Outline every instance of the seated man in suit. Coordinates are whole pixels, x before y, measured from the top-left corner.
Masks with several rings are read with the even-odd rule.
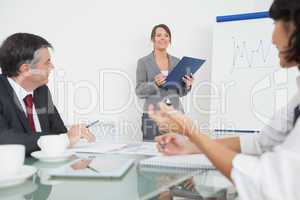
[[[25,33],[17,33],[8,37],[2,44],[0,48],[0,66],[2,70],[0,77],[0,144],[21,144],[25,145],[27,155],[32,152],[38,150],[37,141],[43,135],[66,133],[65,138],[69,140],[70,145],[74,145],[80,138],[86,139],[90,142],[95,140],[94,136],[88,129],[81,125],[75,125],[67,130],[52,100],[50,92],[47,86],[49,74],[53,68],[48,48],[52,48],[51,44],[43,38],[36,35]]]

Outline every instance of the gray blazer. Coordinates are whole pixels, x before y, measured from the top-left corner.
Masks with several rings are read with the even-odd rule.
[[[164,100],[165,98],[169,98],[171,101],[173,106],[178,110],[183,112],[183,108],[179,98],[186,95],[190,90],[186,89],[185,87],[180,90],[174,89],[164,89],[156,85],[154,79],[155,76],[160,73],[160,70],[156,63],[153,52],[148,55],[139,59],[137,64],[136,75],[136,95],[140,98],[145,99],[144,109],[144,113],[147,113],[148,107],[152,103],[157,109],[157,103]],[[170,63],[169,73],[178,63],[179,59],[173,56],[169,55],[168,54]]]

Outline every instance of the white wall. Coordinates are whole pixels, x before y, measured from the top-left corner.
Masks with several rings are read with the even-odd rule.
[[[141,114],[136,103],[136,98],[134,93],[135,73],[137,59],[149,53],[152,48],[149,37],[152,26],[159,23],[165,23],[169,25],[173,34],[173,44],[168,52],[179,57],[186,55],[209,59],[196,76],[195,86],[189,96],[183,100],[187,114],[204,126],[208,124],[208,116],[205,111],[209,110],[209,88],[205,86],[205,82],[210,82],[211,67],[212,35],[215,16],[219,15],[234,14],[267,10],[272,1],[250,0],[223,1],[219,0],[202,1],[196,0],[183,1],[179,0],[154,0],[150,1],[132,0],[128,1],[116,0],[105,1],[101,0],[71,1],[53,0],[49,1],[27,0],[0,0],[0,22],[1,26],[0,41],[15,32],[31,32],[42,36],[49,40],[54,46],[54,62],[56,69],[49,84],[54,100],[66,123],[69,124],[96,119],[103,119],[123,122],[121,130],[122,138],[133,139],[140,139],[140,118]],[[106,73],[103,77],[99,74],[104,70],[109,70],[114,72]],[[139,100],[138,105],[143,104]],[[112,110],[118,111],[112,114]]]

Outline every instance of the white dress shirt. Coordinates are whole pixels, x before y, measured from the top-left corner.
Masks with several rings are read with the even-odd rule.
[[[26,107],[23,99],[28,95],[30,94],[33,95],[33,92],[28,92],[22,87],[12,79],[8,77],[9,78],[7,78],[14,91],[16,94],[19,101],[22,106],[24,112],[27,118],[27,116]],[[39,119],[38,118],[37,112],[36,111],[34,103],[33,106],[33,111],[32,109],[34,123],[35,125],[36,132],[41,132],[41,128]]]
[[[262,130],[260,134],[240,137],[242,153],[237,155],[233,161],[233,169],[231,175],[239,194],[239,198],[242,200],[269,200],[273,199],[288,200],[300,200],[300,118],[293,127],[294,110],[300,103],[300,77],[297,78],[298,93],[290,101],[287,106],[286,106],[277,112],[271,122]]]

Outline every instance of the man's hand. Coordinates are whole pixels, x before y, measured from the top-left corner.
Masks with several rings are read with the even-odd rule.
[[[72,146],[76,144],[81,138],[85,139],[89,142],[94,142],[95,140],[95,136],[90,132],[88,128],[81,124],[76,124],[78,125],[73,125],[69,130],[67,134],[70,142],[70,146]]]

